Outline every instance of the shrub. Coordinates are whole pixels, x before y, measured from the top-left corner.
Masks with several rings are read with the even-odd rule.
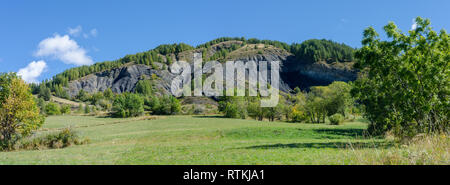
[[[299,110],[298,106],[296,106],[292,108],[291,117],[293,122],[301,122],[306,121],[308,117],[306,113],[300,109]]]
[[[91,110],[90,111],[90,106],[86,104],[85,104],[84,108],[84,112],[85,114],[89,114]]]
[[[63,130],[39,136],[36,136],[22,139],[16,144],[15,149],[27,149],[31,150],[35,149],[58,148],[62,148],[70,146],[76,144],[74,145],[79,145],[88,143],[90,141],[87,138],[81,139],[76,132],[68,128],[63,129]]]
[[[111,114],[115,117],[123,117],[121,118],[130,117],[135,117],[143,114],[144,110],[144,101],[142,97],[136,94],[130,93],[125,93],[118,95],[115,99],[113,105],[113,114]]]
[[[329,117],[330,123],[333,125],[338,125],[342,124],[344,120],[344,116],[340,115],[342,114],[337,113]]]
[[[45,111],[47,115],[60,115],[61,113],[59,105],[55,103],[49,102],[51,103],[48,103],[45,107]]]
[[[61,106],[61,113],[64,114],[70,114],[71,112],[71,106],[67,104],[65,104]]]
[[[148,109],[152,111],[152,114],[161,115],[172,115],[177,114],[182,111],[181,110],[181,104],[178,99],[172,96],[170,96],[164,95],[166,96],[158,97],[154,96],[146,99],[145,104]]]

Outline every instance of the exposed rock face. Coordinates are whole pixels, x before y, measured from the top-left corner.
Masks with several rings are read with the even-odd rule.
[[[158,70],[152,69],[148,66],[142,65],[130,65],[108,71],[104,71],[102,72],[89,75],[78,80],[73,81],[69,83],[68,92],[70,97],[76,96],[81,89],[89,93],[101,92],[109,88],[115,93],[131,92],[135,90],[134,89],[138,81],[142,79],[142,77],[149,77],[153,74],[159,77],[158,83],[155,84],[156,88],[164,90],[170,93],[170,84],[172,80],[175,76],[166,70]]]
[[[289,84],[291,88],[299,87],[300,89],[304,89],[308,90],[310,86],[327,85],[335,81],[343,81],[347,82],[356,80],[357,76],[357,70],[351,68],[352,63],[343,64],[339,66],[335,64],[328,64],[325,62],[318,62],[310,64],[300,63],[299,65],[298,61],[292,60],[285,63],[284,69],[284,73],[282,73],[283,79]]]
[[[357,72],[350,67],[349,64],[328,64],[325,62],[307,63],[295,60],[294,55],[282,49],[273,47],[253,48],[255,46],[251,46],[246,48],[244,47],[229,53],[227,60],[234,61],[242,61],[244,62],[253,61],[257,62],[262,61],[280,61],[280,90],[286,92],[291,92],[292,88],[299,87],[304,90],[308,90],[309,86],[322,85],[327,85],[334,81],[351,81],[356,79]],[[155,86],[158,90],[157,92],[164,94],[169,94],[172,81],[176,76],[167,70],[152,69],[150,66],[134,64],[93,74],[87,76],[69,83],[68,92],[71,97],[76,96],[81,89],[89,93],[93,93],[106,90],[109,87],[114,93],[133,92],[138,81],[145,77],[158,76]],[[181,56],[189,62],[193,61],[193,53],[199,51],[191,51],[182,53],[177,57]],[[156,63],[160,69],[168,67],[160,63]],[[268,80],[270,84],[270,73],[268,73]],[[270,71],[270,64],[268,66]]]

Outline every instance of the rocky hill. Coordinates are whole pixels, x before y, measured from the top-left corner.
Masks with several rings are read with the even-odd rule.
[[[88,74],[77,78],[67,74],[73,74],[73,70],[69,70],[63,73],[69,81],[63,87],[67,92],[70,98],[76,96],[80,90],[92,93],[103,91],[109,88],[116,93],[129,92],[133,91],[138,81],[142,79],[151,79],[158,93],[167,95],[170,91],[170,84],[175,75],[171,74],[168,69],[171,62],[181,60],[189,62],[193,61],[194,53],[201,53],[204,61],[216,60],[222,62],[231,60],[236,61],[280,61],[281,67],[280,75],[281,79],[280,90],[286,92],[291,92],[296,86],[306,91],[310,86],[323,85],[327,85],[334,81],[351,81],[356,79],[357,72],[352,67],[353,61],[339,61],[332,59],[314,61],[306,60],[295,55],[295,51],[287,49],[285,45],[280,46],[279,42],[274,42],[242,40],[218,40],[210,42],[201,47],[193,48],[195,47],[180,45],[167,45],[163,47],[159,47],[146,53],[140,53],[133,55],[127,56],[117,61],[103,64],[99,63],[89,67],[79,68],[80,73],[82,71]],[[52,82],[55,83],[61,75],[57,75]],[[111,67],[103,67],[107,64],[111,65]],[[107,69],[100,70],[102,67]]]

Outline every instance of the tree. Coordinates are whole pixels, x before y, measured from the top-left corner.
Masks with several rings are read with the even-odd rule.
[[[71,112],[71,106],[67,104],[65,104],[61,106],[61,113],[64,114],[70,114]]]
[[[338,81],[334,82],[328,86],[329,91],[326,97],[328,100],[326,110],[327,108],[327,112],[328,116],[334,115],[334,114],[338,113],[344,116],[344,119],[347,115],[347,113],[351,108],[354,102],[352,98],[350,93],[351,89],[351,85],[347,84],[349,83]]]
[[[14,73],[4,73],[0,75],[0,148],[5,149],[9,149],[14,145],[16,141],[22,137],[28,136],[32,131],[37,129],[44,123],[44,117],[39,114],[39,108],[37,107],[28,85]]]
[[[45,107],[45,111],[47,115],[60,115],[61,113],[59,105],[52,102],[49,102]]]
[[[108,88],[103,92],[103,96],[109,100],[112,100],[114,97],[114,95],[111,89],[109,88]]]
[[[166,94],[165,96],[159,97],[154,96],[146,100],[146,105],[151,109],[153,114],[162,115],[171,115],[179,113],[181,110],[181,104],[178,99],[172,96],[167,96]]]
[[[260,97],[249,97],[249,101],[247,109],[248,115],[256,120],[262,121],[264,117],[264,111],[262,106],[261,108],[260,101]]]
[[[125,118],[126,117],[135,117],[143,114],[144,110],[144,100],[139,95],[132,93],[123,93],[115,97],[115,99],[113,105],[113,116]]]
[[[364,116],[370,121],[369,132],[373,134],[382,134],[391,129],[397,136],[413,136],[418,133],[448,132],[449,124],[449,92],[450,88],[449,67],[450,58],[449,35],[444,29],[439,34],[431,29],[429,20],[416,17],[417,27],[406,34],[400,31],[394,23],[390,22],[384,29],[390,41],[381,41],[374,28],[370,27],[364,30],[363,47],[356,52],[355,56],[358,60],[354,66],[361,70],[360,78],[354,83],[352,93],[364,106],[365,112]]]
[[[44,99],[46,101],[50,101],[51,97],[51,90],[47,87],[45,85],[41,85],[39,91],[38,97]]]
[[[305,93],[300,92],[296,94],[294,98],[294,105],[288,108],[291,108],[290,112],[288,111],[290,110],[285,110],[286,112],[290,113],[291,117],[290,115],[292,121],[295,122],[302,122],[307,120],[308,116],[306,112],[306,107],[305,109],[306,103],[306,97]],[[288,121],[290,120],[288,119],[287,119]]]
[[[82,89],[78,92],[78,93],[76,97],[76,99],[77,99],[84,102],[90,99],[89,94],[87,92]]]
[[[305,109],[308,114],[310,118],[312,123],[316,123],[325,122],[325,119],[328,113],[327,109],[329,100],[329,88],[326,86],[313,86],[315,87],[311,87],[311,91],[308,93],[306,101]]]
[[[242,119],[246,118],[247,114],[247,106],[244,97],[221,97],[223,100],[222,99],[219,103],[219,110],[223,112],[225,117],[230,118],[242,118]]]
[[[152,89],[152,85],[150,81],[151,80],[141,80],[136,84],[135,91],[135,92],[141,94],[145,96],[147,96],[151,95],[153,90]]]

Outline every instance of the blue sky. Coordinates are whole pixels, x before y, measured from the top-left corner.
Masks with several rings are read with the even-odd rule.
[[[419,16],[430,19],[435,30],[445,29],[449,31],[450,15],[450,1],[446,0],[415,1],[391,0],[385,1],[337,0],[299,1],[242,1],[174,1],[170,0],[160,1],[121,1],[109,0],[85,1],[81,0],[71,1],[42,0],[38,1],[0,1],[0,72],[19,72],[29,81],[41,81],[65,70],[78,65],[117,59],[125,55],[145,51],[162,44],[183,42],[194,46],[219,37],[230,36],[276,40],[288,43],[299,42],[314,38],[324,38],[345,43],[353,47],[359,47],[363,29],[372,25],[379,33],[389,21],[393,21],[404,31],[411,29],[413,17]]]

